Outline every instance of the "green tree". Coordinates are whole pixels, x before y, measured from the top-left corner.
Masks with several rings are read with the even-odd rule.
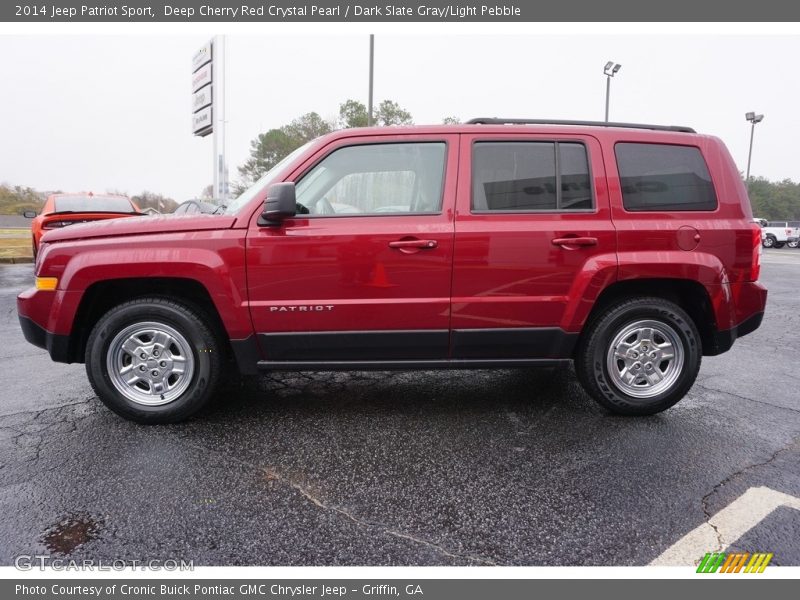
[[[368,110],[364,104],[356,100],[350,99],[339,105],[339,116],[335,124],[324,120],[317,112],[310,112],[281,127],[260,134],[250,142],[250,157],[238,169],[241,180],[232,186],[235,194],[241,193],[294,150],[312,139],[331,132],[335,126],[343,128],[363,127],[367,125]],[[381,126],[413,124],[412,115],[393,101],[384,99],[375,110],[375,124]]]
[[[455,124],[460,124],[461,122],[460,118],[456,116],[449,116],[444,118],[442,122],[444,125]]]
[[[374,125],[379,126],[406,125],[413,124],[413,119],[411,114],[396,102],[389,100],[383,100],[374,110]],[[367,127],[368,122],[368,109],[364,104],[356,100],[349,99],[340,105],[338,125],[342,128]]]
[[[754,216],[771,220],[800,220],[800,184],[788,179],[777,182],[772,182],[762,177],[751,177],[748,191]]]
[[[339,121],[338,123],[341,128],[367,127],[368,123],[368,114],[367,107],[362,103],[353,99],[349,99],[340,105],[339,110]]]
[[[233,187],[235,192],[239,193],[262,176],[295,149],[312,139],[331,132],[334,128],[316,112],[310,112],[277,129],[272,129],[257,136],[251,143],[250,157],[243,165],[237,168],[243,181]]]
[[[413,125],[413,119],[411,113],[400,107],[398,103],[390,100],[384,100],[379,105],[375,113],[375,117],[374,121],[376,125],[382,126],[403,125]]]

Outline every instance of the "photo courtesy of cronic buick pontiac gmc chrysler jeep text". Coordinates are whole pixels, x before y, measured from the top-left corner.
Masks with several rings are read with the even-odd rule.
[[[703,355],[718,355],[761,324],[767,293],[759,280],[761,234],[736,165],[721,141],[684,127],[479,118],[465,125],[346,129],[315,140],[292,153],[221,213],[103,221],[50,231],[43,236],[35,268],[35,286],[18,297],[19,318],[26,338],[62,363],[84,362],[93,388],[109,409],[141,423],[178,422],[195,413],[214,396],[224,371],[292,370],[532,367],[571,361],[586,392],[612,412],[633,415],[653,414],[674,405],[693,386]]]

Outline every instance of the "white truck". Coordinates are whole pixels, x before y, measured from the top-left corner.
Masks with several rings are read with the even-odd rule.
[[[753,220],[757,222],[762,226],[762,245],[766,248],[782,248],[785,244],[792,248],[797,248],[800,243],[800,221],[767,221],[764,219],[757,218]]]

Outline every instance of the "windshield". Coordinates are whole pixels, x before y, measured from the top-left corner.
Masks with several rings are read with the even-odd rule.
[[[285,166],[291,162],[306,150],[314,141],[310,141],[293,151],[273,167],[239,196],[234,200],[230,201],[224,210],[225,214],[232,214],[237,212],[275,179]]]
[[[69,196],[58,196],[54,198],[54,212],[111,212],[130,213],[136,211],[128,198],[119,196],[81,195],[71,195]]]

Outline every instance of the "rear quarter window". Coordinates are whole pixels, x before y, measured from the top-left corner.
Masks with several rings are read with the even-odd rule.
[[[718,204],[712,180],[703,156],[697,147],[676,145],[620,142],[614,146],[619,171],[624,208],[629,211],[714,211]]]

